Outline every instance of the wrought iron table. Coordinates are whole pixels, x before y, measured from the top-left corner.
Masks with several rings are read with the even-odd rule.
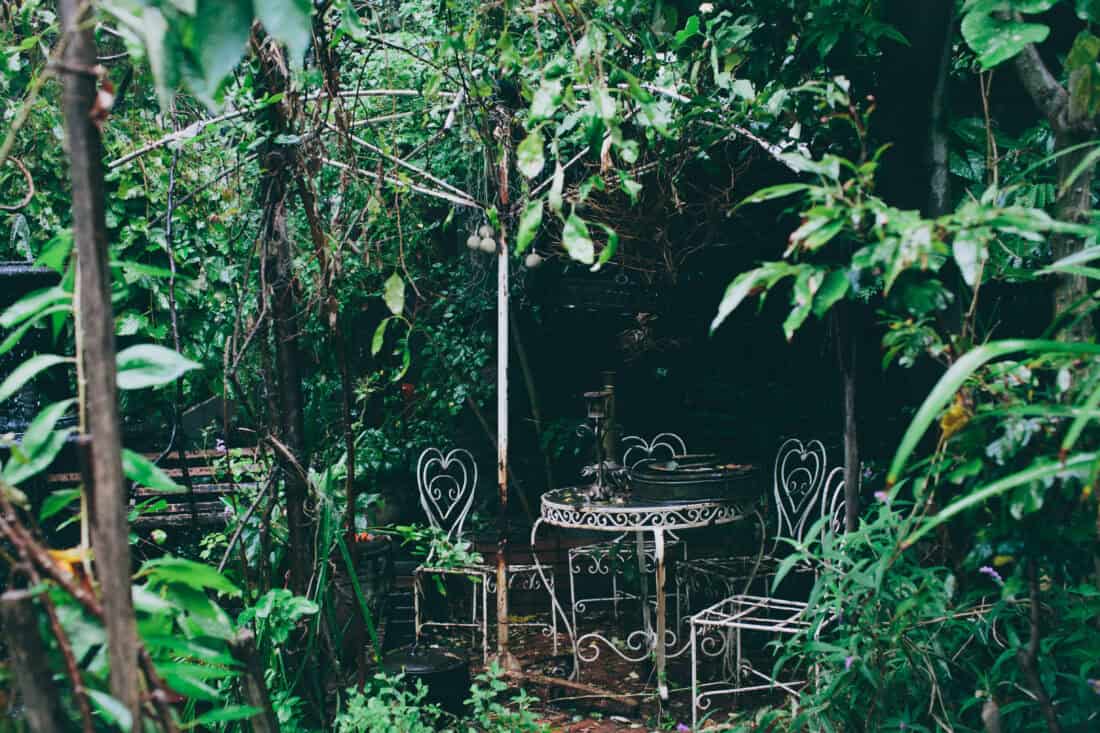
[[[600,652],[595,642],[602,642],[627,661],[639,662],[654,654],[660,697],[667,700],[666,660],[684,653],[690,642],[677,649],[676,631],[666,628],[665,567],[665,533],[732,523],[746,516],[736,500],[726,499],[661,502],[626,499],[591,500],[578,488],[563,488],[547,492],[541,497],[540,516],[532,528],[531,543],[534,551],[538,531],[543,524],[567,529],[614,532],[635,532],[639,549],[638,558],[643,578],[646,572],[644,554],[641,550],[647,532],[651,533],[655,552],[655,621],[651,621],[648,601],[645,596],[648,583],[642,583],[643,597],[642,602],[643,628],[628,635],[623,651],[597,632],[577,636],[568,616],[551,590],[552,604],[571,640],[576,675],[580,661],[593,662]],[[543,569],[533,551],[535,565],[541,577]],[[591,651],[584,651],[586,642]]]

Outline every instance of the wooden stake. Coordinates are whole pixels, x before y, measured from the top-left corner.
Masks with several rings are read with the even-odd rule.
[[[113,313],[110,296],[101,139],[99,130],[91,115],[97,92],[94,70],[97,56],[88,4],[79,0],[59,0],[60,24],[68,39],[63,65],[63,107],[67,147],[71,164],[73,231],[77,262],[82,354],[81,375],[85,385],[85,432],[94,437],[91,449],[93,485],[84,491],[94,493],[91,534],[95,555],[95,568],[102,592],[108,648],[111,694],[130,710],[136,724],[140,717],[138,646],[131,592],[132,567],[128,537],[127,500],[121,466],[121,446],[118,410]]]

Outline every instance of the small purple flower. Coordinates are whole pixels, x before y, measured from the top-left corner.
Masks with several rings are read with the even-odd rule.
[[[889,497],[888,492],[882,490],[874,492],[874,498],[878,501],[883,503],[887,501]]]
[[[850,655],[845,658],[844,666],[846,671],[850,670],[850,669],[856,657]]]
[[[215,449],[217,452],[224,453],[226,452],[226,446],[225,441],[221,438],[217,438],[215,441]]]
[[[1100,695],[1100,680],[1092,678],[1087,679],[1088,684],[1097,695]]]
[[[1004,581],[1002,577],[993,567],[987,565],[979,568],[979,572],[989,577],[998,585],[1004,586]]]
[[[683,723],[678,723],[676,729],[680,733],[689,733],[691,729],[689,726]]]

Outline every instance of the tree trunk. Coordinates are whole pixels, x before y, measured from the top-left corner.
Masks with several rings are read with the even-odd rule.
[[[311,527],[307,511],[308,487],[302,469],[308,465],[304,437],[304,423],[300,359],[297,343],[299,329],[293,258],[287,225],[287,200],[297,152],[291,147],[269,142],[262,154],[264,172],[262,182],[264,213],[263,250],[266,281],[270,285],[277,380],[276,408],[279,439],[291,456],[277,450],[283,474],[289,539],[290,588],[297,594],[306,593],[312,569]],[[296,114],[283,51],[273,40],[253,38],[253,43],[260,61],[260,89],[268,94],[284,93],[284,99],[269,108],[267,121],[274,136],[289,131]]]
[[[1091,208],[1091,190],[1095,172],[1095,167],[1087,167],[1070,185],[1066,185],[1070,175],[1092,148],[1082,148],[1063,155],[1058,160],[1058,191],[1064,191],[1057,200],[1055,215],[1061,221],[1087,224]],[[1079,311],[1081,301],[1089,296],[1091,290],[1088,279],[1080,275],[1060,275],[1053,290],[1055,317],[1072,312],[1075,305]],[[1070,317],[1062,337],[1069,341],[1091,341],[1096,335],[1090,313],[1081,318]],[[1057,260],[1077,252],[1081,247],[1081,238],[1075,235],[1059,234],[1051,238],[1052,256]],[[1055,151],[1061,151],[1090,140],[1092,136],[1085,136],[1066,131],[1055,131]]]
[[[102,591],[108,647],[111,694],[130,710],[136,723],[140,719],[139,674],[136,622],[131,597],[132,572],[127,519],[127,498],[123,481],[117,391],[113,313],[110,295],[101,141],[99,130],[90,114],[96,99],[96,49],[88,14],[89,5],[78,0],[61,0],[59,5],[61,25],[69,40],[64,53],[63,104],[67,146],[71,163],[73,231],[78,267],[76,308],[82,357],[81,363],[83,432],[91,435],[91,475],[90,520],[96,572]]]
[[[858,340],[854,335],[853,310],[849,304],[842,304],[836,319],[838,361],[841,375],[842,387],[843,413],[845,510],[845,530],[850,532],[858,528],[860,505],[860,469],[858,435],[856,417],[856,361]]]

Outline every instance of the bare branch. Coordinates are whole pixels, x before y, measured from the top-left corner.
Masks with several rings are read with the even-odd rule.
[[[429,188],[413,183],[406,182],[390,176],[381,176],[377,173],[359,168],[334,160],[322,158],[323,163],[343,170],[347,170],[374,180],[380,180],[399,187],[405,187],[422,194],[448,201],[457,205],[478,209],[484,209],[482,205],[470,198],[463,198],[447,192]]]
[[[12,205],[0,205],[0,210],[5,211],[16,211],[22,209],[30,203],[36,191],[33,179],[29,171],[25,165],[20,159],[13,157],[9,157],[8,160],[19,168],[24,178],[27,187],[27,191],[24,197],[18,204]]]

